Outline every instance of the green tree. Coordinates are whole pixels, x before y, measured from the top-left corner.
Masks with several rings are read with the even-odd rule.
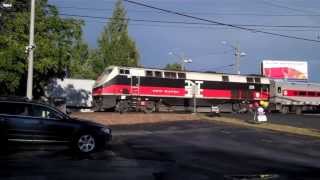
[[[95,71],[94,70],[93,64],[96,62],[91,59],[95,56],[94,55],[95,51],[89,49],[88,45],[81,40],[77,40],[72,50],[71,55],[70,66],[69,70],[67,74],[67,77],[71,78],[90,79],[95,79],[97,75]]]
[[[46,0],[39,1],[36,1],[35,40],[36,47],[34,61],[34,87],[33,85],[35,99],[43,94],[44,88],[48,83],[51,78],[64,78],[68,70],[72,67],[71,64],[72,53],[77,45],[83,46],[79,42],[81,43],[82,29],[83,22],[78,20],[67,18],[65,19],[60,17],[56,7],[48,4]],[[13,3],[13,11],[3,12],[1,21],[3,25],[1,29],[0,38],[0,95],[25,95],[27,67],[27,55],[25,51],[26,44],[28,46],[29,24],[29,0],[15,0]]]
[[[137,49],[134,41],[129,37],[128,32],[128,20],[126,16],[126,11],[122,3],[122,0],[118,0],[115,5],[115,9],[114,9],[112,17],[104,29],[98,41],[98,46],[99,44],[98,50],[96,56],[100,62],[96,62],[96,69],[100,74],[104,69],[104,68],[110,65],[129,66],[138,66],[139,62],[139,53]]]
[[[182,68],[181,64],[177,63],[173,63],[171,64],[167,64],[165,67],[165,69],[170,70],[182,70]]]

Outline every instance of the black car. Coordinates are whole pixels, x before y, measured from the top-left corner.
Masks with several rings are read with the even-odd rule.
[[[111,129],[103,125],[88,121],[72,118],[57,109],[46,104],[19,98],[0,98],[0,138],[2,141],[13,142],[20,142],[27,143],[25,142],[48,143],[66,143],[79,152],[84,153],[90,153],[99,148],[104,147],[111,139]]]

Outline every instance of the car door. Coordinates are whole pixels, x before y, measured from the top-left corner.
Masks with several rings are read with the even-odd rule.
[[[67,116],[53,108],[47,106],[34,104],[33,106],[32,104],[32,115],[37,118],[41,119],[41,139],[46,141],[49,142],[65,142],[70,141],[72,136],[74,132],[77,127],[77,125],[73,123],[72,122]]]
[[[40,119],[36,119],[31,117],[29,111],[30,113],[30,109],[31,105],[27,103],[19,102],[1,102],[0,104],[1,110],[2,108],[0,117],[2,126],[9,141],[34,141],[40,130]]]

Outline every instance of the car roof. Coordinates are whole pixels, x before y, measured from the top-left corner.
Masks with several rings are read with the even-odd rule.
[[[9,102],[13,102],[26,103],[30,103],[42,105],[47,105],[49,104],[33,100],[29,100],[27,97],[19,96],[0,96],[0,102],[2,101]]]

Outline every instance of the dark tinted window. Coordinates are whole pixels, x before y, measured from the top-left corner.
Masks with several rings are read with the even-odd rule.
[[[255,83],[261,83],[261,79],[259,78],[255,78]]]
[[[308,92],[308,96],[315,96],[317,94],[314,92]]]
[[[130,71],[126,69],[120,69],[119,72],[121,74],[130,74]]]
[[[151,71],[146,71],[146,76],[151,77],[153,76],[153,72]]]
[[[300,91],[299,94],[299,96],[306,96],[306,92],[304,91]]]
[[[37,105],[33,105],[32,108],[32,116],[36,117],[47,118],[59,119],[59,115],[54,111],[46,107]]]
[[[247,77],[247,82],[249,83],[253,83],[254,82],[253,78]]]
[[[178,78],[181,79],[185,79],[186,78],[186,74],[184,73],[178,73]]]
[[[162,72],[160,71],[155,71],[155,77],[162,77]]]
[[[164,74],[166,79],[167,78],[171,78],[175,79],[176,77],[176,73],[174,72],[165,72]]]
[[[22,103],[0,102],[0,114],[16,115],[20,115],[27,116],[29,115],[29,107],[31,107],[27,104]]]
[[[229,82],[229,76],[222,76],[222,81],[227,82]]]
[[[278,87],[277,90],[278,93],[281,93],[281,87]]]

